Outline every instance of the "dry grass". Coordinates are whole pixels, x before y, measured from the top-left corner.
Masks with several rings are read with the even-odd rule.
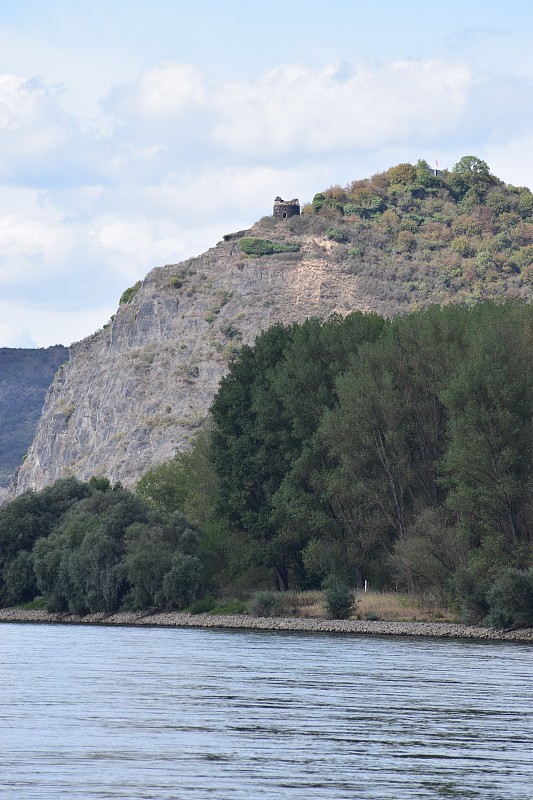
[[[356,594],[357,601],[354,618],[365,620],[381,620],[390,622],[411,621],[429,622],[436,621],[457,622],[458,618],[455,613],[431,597],[411,594],[405,594],[393,592],[381,592],[369,591]],[[312,618],[323,618],[327,615],[322,600],[322,591],[288,592],[285,597],[287,613],[291,615]]]
[[[325,610],[322,603],[322,592],[318,590],[308,591],[297,592],[295,591],[287,592],[284,598],[287,610],[291,615],[312,618],[321,618],[325,617]]]
[[[386,621],[422,621],[426,622],[437,621],[453,622],[458,621],[457,615],[431,597],[411,594],[404,594],[393,592],[378,592],[371,591],[357,595],[356,616],[362,619],[378,619]]]

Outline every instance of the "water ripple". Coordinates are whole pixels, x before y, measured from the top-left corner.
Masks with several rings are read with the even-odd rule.
[[[116,798],[163,800],[272,800],[425,799],[531,800],[533,740],[533,671],[531,646],[513,643],[359,637],[270,632],[15,625],[0,625],[0,797],[9,800],[112,800]]]

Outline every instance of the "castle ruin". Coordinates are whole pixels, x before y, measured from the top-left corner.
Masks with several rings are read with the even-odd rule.
[[[296,198],[285,202],[281,197],[277,196],[274,201],[273,212],[273,216],[278,219],[287,219],[294,216],[300,215],[300,207],[299,200]]]

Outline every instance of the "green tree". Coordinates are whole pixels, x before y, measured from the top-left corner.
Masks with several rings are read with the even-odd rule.
[[[259,337],[254,347],[243,347],[238,358],[230,367],[228,375],[223,378],[211,408],[214,426],[211,445],[213,463],[217,476],[217,510],[227,527],[237,535],[237,541],[232,537],[235,546],[240,540],[243,544],[241,555],[243,559],[275,569],[279,588],[288,588],[288,571],[285,553],[275,546],[276,529],[271,518],[271,499],[279,485],[286,469],[287,455],[291,448],[290,431],[286,431],[286,439],[280,441],[279,431],[280,405],[268,390],[270,371],[280,359],[293,334],[293,329],[275,325]]]
[[[279,588],[288,588],[289,570],[299,582],[304,578],[303,549],[312,536],[337,535],[339,530],[338,515],[324,492],[327,469],[327,451],[317,434],[322,413],[336,401],[335,378],[347,366],[351,355],[362,342],[378,337],[385,322],[374,315],[353,314],[346,318],[334,318],[325,323],[312,318],[302,325],[284,329],[276,328],[259,338],[253,351],[245,351],[227,384],[223,383],[213,406],[215,463],[220,483],[220,508],[224,510],[227,520],[241,531],[246,552],[257,562],[275,569]]]
[[[72,478],[60,480],[40,492],[26,492],[0,508],[0,602],[10,602],[13,592],[13,581],[17,582],[15,576],[16,564],[23,568],[23,572],[30,580],[25,590],[20,584],[18,594],[22,593],[28,601],[33,598],[28,595],[36,591],[34,579],[28,573],[26,561],[16,559],[21,551],[31,552],[34,544],[39,538],[47,536],[65,513],[81,499],[92,493],[89,486]],[[9,574],[10,588],[6,588],[4,581]],[[15,559],[15,567],[10,566]]]
[[[459,175],[466,177],[469,182],[489,182],[492,177],[487,163],[480,159],[474,156],[464,156],[456,163],[452,169],[452,174]]]
[[[481,306],[471,310],[465,358],[457,364],[448,384],[441,394],[449,416],[449,444],[442,460],[445,484],[449,487],[448,506],[458,514],[462,528],[476,551],[474,557],[480,575],[495,575],[503,565],[522,566],[531,563],[533,522],[533,320],[531,307],[505,304]]]

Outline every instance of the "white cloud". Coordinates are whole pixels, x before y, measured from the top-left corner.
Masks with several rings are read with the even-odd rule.
[[[202,106],[205,101],[205,90],[203,84],[203,79],[198,69],[190,64],[167,63],[159,64],[144,72],[141,78],[139,96],[141,113],[148,115],[168,115],[181,114],[194,107]]]
[[[526,128],[525,82],[505,75],[495,80],[458,61],[410,60],[332,64],[316,69],[300,64],[279,66],[256,78],[228,82],[193,65],[167,61],[137,71],[137,80],[123,80],[102,99],[96,118],[66,110],[64,88],[20,75],[0,74],[0,182],[0,284],[4,315],[12,303],[14,315],[2,317],[4,341],[35,341],[40,346],[81,337],[105,322],[124,288],[160,264],[181,260],[211,247],[225,233],[248,226],[270,211],[276,194],[308,200],[326,186],[365,177],[400,162],[423,158],[449,168],[463,155],[471,153],[485,159],[494,173],[508,182],[533,185]],[[104,83],[99,70],[99,85],[107,91],[112,79]]]
[[[60,110],[56,101],[57,90],[36,79],[27,80],[20,76],[5,74],[0,76],[0,171],[5,175],[9,170],[9,164],[12,159],[22,157],[36,159],[46,158],[52,152],[64,146],[70,135],[69,125],[65,116]]]
[[[30,283],[42,277],[43,269],[45,269],[48,277],[61,272],[64,267],[73,257],[78,243],[73,229],[66,226],[52,214],[45,210],[38,215],[34,212],[0,215],[0,285]]]
[[[205,105],[207,97],[203,76],[195,66],[176,62],[164,62],[151,66],[143,71],[137,81],[115,88],[103,105],[106,111],[114,114],[118,118],[136,118],[148,121],[154,118],[175,117]]]
[[[56,344],[68,345],[87,336],[89,332],[95,331],[102,327],[116,310],[116,304],[87,308],[81,311],[60,311],[48,308],[37,308],[24,303],[17,303],[0,301],[0,314],[2,321],[0,328],[0,346],[9,347],[47,347]]]
[[[150,266],[157,266],[163,261],[167,262],[179,259],[184,249],[184,239],[176,235],[176,226],[166,219],[124,219],[116,218],[98,222],[94,234],[108,264],[118,273],[134,279],[144,276]]]
[[[36,348],[37,344],[30,334],[28,330],[16,324],[2,322],[0,325],[0,347],[19,348]],[[11,307],[8,311],[12,311]]]
[[[496,175],[506,182],[518,186],[527,186],[533,188],[533,135],[513,139],[501,145],[488,145],[482,152],[481,156],[489,165],[492,173]]]
[[[300,151],[314,153],[334,151],[340,149],[378,147],[390,141],[408,141],[413,137],[433,137],[456,127],[466,106],[472,78],[467,68],[434,61],[427,62],[403,61],[390,64],[374,65],[355,64],[341,69],[334,64],[318,70],[292,66],[279,68],[268,73],[257,83],[235,83],[222,87],[219,98],[213,98],[219,117],[211,133],[212,142],[222,147],[251,154],[278,155]]]

